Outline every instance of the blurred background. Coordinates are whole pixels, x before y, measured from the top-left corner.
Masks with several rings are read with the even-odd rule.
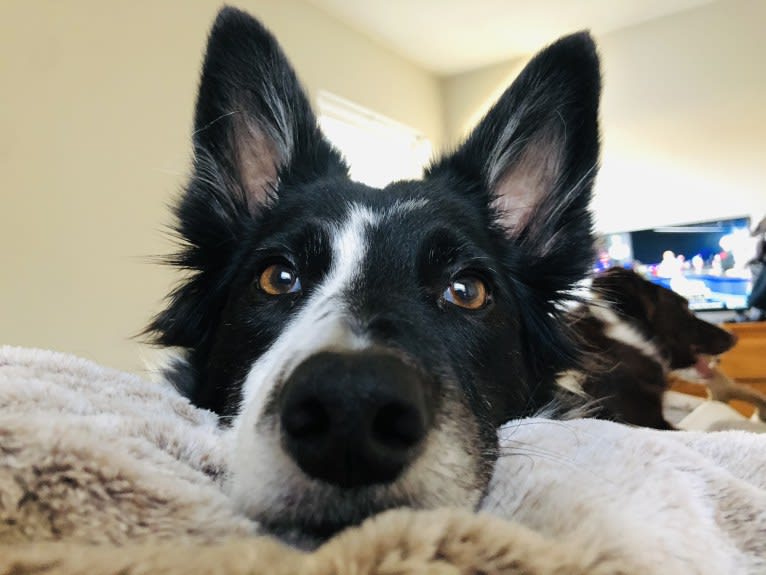
[[[258,17],[275,33],[309,91],[323,127],[351,161],[355,178],[376,185],[419,174],[431,155],[455,146],[536,50],[564,34],[588,27],[595,34],[603,60],[603,159],[594,202],[598,230],[605,234],[748,216],[756,223],[766,210],[766,33],[766,2],[755,0],[239,0],[234,3]],[[114,367],[141,372],[143,347],[131,337],[143,328],[179,275],[149,260],[174,249],[164,230],[171,221],[168,205],[179,195],[190,160],[190,138],[195,92],[207,32],[221,3],[216,0],[0,0],[0,343],[41,347],[76,353]]]

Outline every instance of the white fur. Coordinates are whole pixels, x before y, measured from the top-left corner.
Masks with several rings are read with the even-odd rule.
[[[605,334],[610,338],[636,349],[646,356],[652,359],[661,365],[666,371],[668,368],[667,363],[660,353],[657,347],[628,322],[622,319],[611,309],[602,303],[595,303],[589,306],[592,315],[601,321],[606,325]]]
[[[340,295],[352,283],[359,272],[366,253],[365,227],[375,225],[379,219],[366,208],[353,207],[344,227],[334,230],[333,244],[332,269],[299,314],[293,319],[267,352],[254,363],[243,385],[243,396],[240,411],[244,420],[250,415],[258,416],[278,377],[286,379],[297,365],[306,358],[322,350],[362,349],[368,343],[359,336],[352,333],[347,323],[345,310]]]
[[[584,373],[574,370],[567,370],[557,375],[556,384],[560,387],[577,395],[583,397],[588,397],[588,394],[582,389],[582,384],[586,377]]]
[[[253,364],[243,385],[241,406],[234,426],[237,437],[237,461],[248,462],[258,450],[258,444],[263,438],[254,431],[267,400],[275,390],[303,360],[320,351],[361,349],[367,345],[365,339],[351,332],[340,296],[358,274],[366,254],[365,227],[374,225],[379,219],[367,209],[354,206],[351,210],[345,225],[334,231],[333,244],[333,266],[326,278],[300,312],[292,320],[266,353]]]
[[[420,198],[416,199],[397,200],[394,204],[385,210],[384,215],[388,217],[399,214],[402,214],[427,207],[429,205],[429,201],[424,198]]]

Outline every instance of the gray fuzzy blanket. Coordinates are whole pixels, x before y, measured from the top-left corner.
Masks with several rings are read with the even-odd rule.
[[[212,414],[195,408],[168,387],[55,352],[0,347],[0,573],[380,573],[526,573],[536,575],[584,573],[766,573],[766,436],[737,431],[710,433],[649,431],[593,420],[559,422],[535,418],[511,422],[499,431],[503,452],[481,513],[453,510],[389,512],[341,534],[313,553],[298,552],[258,534],[258,526],[233,509],[222,487],[226,472],[227,434],[218,430]]]

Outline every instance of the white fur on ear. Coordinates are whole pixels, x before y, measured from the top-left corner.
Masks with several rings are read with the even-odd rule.
[[[537,280],[537,288],[552,288],[555,293],[567,290],[586,273],[592,260],[592,224],[588,206],[597,169],[600,145],[598,115],[601,84],[599,59],[594,42],[588,33],[578,33],[561,39],[543,50],[532,59],[455,152],[435,163],[427,173],[475,184],[468,191],[469,197],[484,200],[496,225],[523,250],[528,272],[532,272],[531,266],[539,266],[528,278]]]
[[[234,120],[235,127],[233,131],[235,140],[233,148],[236,152],[236,159],[239,176],[239,182],[242,187],[250,213],[256,213],[260,207],[269,203],[272,196],[272,190],[277,186],[279,170],[289,161],[290,151],[289,138],[275,137],[268,134],[256,121],[244,117]]]
[[[490,165],[490,188],[493,198],[491,206],[497,215],[498,221],[504,229],[513,234],[526,226],[530,215],[543,199],[554,190],[558,182],[562,164],[563,141],[549,132],[543,137],[539,137],[533,142],[527,144],[518,160],[508,166],[510,153],[508,145],[498,145],[498,152]]]
[[[340,155],[321,134],[308,98],[295,73],[275,38],[257,21],[247,14],[233,8],[225,8],[220,11],[209,36],[196,105],[194,139],[196,148],[220,173],[230,195],[240,204],[244,202],[251,213],[256,213],[273,199],[278,184],[286,180],[312,179],[321,174],[347,174],[347,168]]]

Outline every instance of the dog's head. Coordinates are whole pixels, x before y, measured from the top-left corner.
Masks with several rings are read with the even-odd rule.
[[[191,272],[150,327],[161,344],[186,349],[185,358],[169,374],[196,404],[217,412],[237,436],[229,483],[234,497],[247,512],[277,532],[297,528],[320,537],[389,507],[475,506],[487,485],[496,455],[496,428],[503,422],[539,409],[552,399],[554,374],[568,366],[570,347],[557,318],[568,289],[585,275],[592,259],[591,219],[587,207],[597,167],[600,76],[594,44],[586,33],[564,38],[535,57],[459,149],[432,164],[422,181],[400,181],[379,191],[349,180],[343,159],[321,134],[307,98],[274,38],[256,21],[237,10],[222,10],[210,34],[196,108],[194,172],[177,211],[179,233],[187,244],[173,262]]]
[[[736,342],[736,337],[727,331],[695,316],[690,310],[686,299],[674,292],[641,277],[635,272],[618,267],[614,267],[595,277],[592,284],[593,291],[621,316],[625,318],[656,346],[671,370],[688,368],[696,364],[700,355],[718,355],[730,349]]]

